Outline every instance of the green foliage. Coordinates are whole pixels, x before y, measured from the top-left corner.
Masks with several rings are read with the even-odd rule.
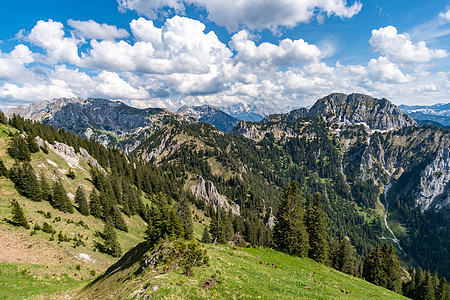
[[[29,148],[27,143],[24,138],[20,135],[16,133],[11,140],[11,143],[9,148],[8,149],[8,154],[13,158],[18,160],[19,161],[31,161],[31,157]]]
[[[11,204],[12,208],[11,212],[12,214],[12,216],[11,223],[17,226],[21,226],[27,229],[31,228],[30,227],[22,209],[17,201],[18,200],[12,200]]]
[[[52,198],[52,203],[51,201],[52,206],[64,212],[73,213],[73,207],[68,197],[65,189],[63,185],[61,180],[57,180],[54,184],[52,189],[53,193]]]
[[[354,248],[351,244],[349,239],[346,237],[340,241],[336,257],[335,267],[336,269],[341,271],[350,275],[355,275],[356,254]]]
[[[87,216],[88,214],[89,216],[89,209],[88,204],[84,190],[82,186],[81,185],[77,188],[75,196],[75,203],[77,203],[79,212],[83,215]]]
[[[279,206],[278,212],[275,223],[274,232],[274,240],[277,247],[284,250],[290,254],[296,255],[301,257],[307,255],[309,248],[308,235],[304,221],[304,213],[299,194],[300,192],[295,181],[286,187],[283,197]]]
[[[146,231],[146,240],[150,246],[154,246],[156,244],[161,240],[166,239],[172,240],[180,238],[184,238],[183,226],[180,220],[173,207],[168,205],[166,196],[162,194],[158,194],[153,200],[153,201],[149,216],[148,225]]]
[[[9,175],[9,173],[2,160],[0,160],[0,177],[8,177]]]
[[[122,252],[120,245],[117,239],[117,235],[115,231],[113,222],[111,219],[107,219],[105,223],[104,229],[101,235],[104,241],[101,245],[101,243],[97,243],[96,246],[100,251],[108,254],[114,257],[120,257],[120,256]]]
[[[53,226],[46,222],[44,222],[42,227],[42,231],[46,233],[55,234],[56,232],[53,227]]]
[[[201,240],[202,243],[211,243],[211,237],[209,233],[209,231],[206,225],[204,228],[204,229]]]
[[[28,162],[25,162],[21,164],[15,163],[10,171],[10,179],[14,182],[16,190],[23,196],[28,198],[34,201],[41,201],[42,199],[41,191],[38,180],[32,167]]]
[[[0,109],[0,123],[2,124],[6,124],[7,122],[6,116],[4,114]]]
[[[96,218],[100,218],[102,217],[101,204],[100,200],[99,195],[96,189],[93,189],[90,195],[89,208],[89,213]]]
[[[411,280],[407,282],[403,285],[403,291],[404,295],[412,299],[419,300],[429,300],[427,299],[435,300],[446,300],[450,297],[448,284],[445,278],[439,278],[436,272],[433,275],[428,271],[425,272],[420,266],[417,270],[413,268],[409,270],[411,276]]]
[[[372,283],[389,289],[396,292],[401,292],[401,267],[393,246],[388,247],[386,243],[381,247],[377,245],[369,254],[367,258],[364,260],[363,271],[363,278]]]
[[[185,240],[191,240],[193,237],[193,226],[192,215],[189,203],[185,197],[181,197],[180,201],[176,205],[176,211],[179,218],[183,226],[184,236]]]
[[[329,248],[328,243],[326,238],[327,236],[324,211],[323,212],[320,196],[316,194],[313,202],[311,205],[309,195],[307,199],[306,218],[306,227],[309,239],[309,249],[308,256],[316,261],[321,263],[328,264],[329,262]]]

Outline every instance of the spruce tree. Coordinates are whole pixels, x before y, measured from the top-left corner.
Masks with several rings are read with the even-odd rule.
[[[47,201],[52,202],[52,191],[49,184],[43,171],[42,171],[39,177],[39,185],[41,193],[41,198],[43,201]]]
[[[12,206],[12,212],[11,210],[12,216],[12,223],[17,226],[21,226],[27,229],[31,228],[30,227],[22,209],[20,206],[20,205],[16,200],[12,200],[11,204]]]
[[[327,234],[325,220],[325,214],[323,210],[322,205],[320,198],[317,193],[313,202],[309,207],[307,214],[306,224],[309,241],[309,251],[308,256],[312,259],[318,262],[326,264],[329,263],[329,248],[328,243],[326,238]]]
[[[309,248],[308,239],[308,235],[304,221],[304,214],[302,205],[299,194],[300,192],[296,182],[294,181],[286,187],[282,200],[279,206],[278,212],[276,217],[273,235],[276,246],[290,254],[296,255],[301,257],[307,255]]]
[[[96,218],[102,218],[102,213],[100,200],[99,195],[96,189],[94,188],[90,194],[89,209],[90,214]]]
[[[24,138],[18,134],[15,134],[12,139],[10,147],[8,149],[8,153],[11,157],[16,159],[19,161],[31,161],[31,157],[28,145]]]
[[[118,257],[120,256],[122,251],[119,243],[117,239],[117,235],[114,228],[113,222],[112,220],[108,218],[105,223],[104,231],[103,232],[104,244],[103,244],[105,252],[109,254],[114,257]]]
[[[386,270],[386,274],[388,278],[388,280],[386,288],[395,292],[401,293],[402,289],[401,272],[401,268],[400,263],[394,249],[393,245],[390,245],[389,249],[387,249],[387,244],[384,249],[386,258],[385,266]]]
[[[211,239],[208,229],[207,225],[206,227],[205,225],[204,230],[202,236],[201,242],[204,243],[211,243]]]
[[[6,116],[4,114],[0,109],[0,123],[2,124],[6,124],[7,122]]]
[[[56,208],[64,212],[73,213],[73,207],[68,197],[65,189],[61,181],[62,180],[56,180],[53,186],[52,205]]]
[[[341,271],[350,275],[354,275],[355,273],[355,269],[356,257],[355,250],[351,244],[349,239],[346,237],[339,243],[337,256],[336,261],[337,259],[337,269]]]
[[[77,187],[75,198],[75,203],[77,203],[79,212],[83,215],[87,216],[88,214],[89,216],[89,209],[88,204],[84,190],[82,186],[81,185]]]
[[[2,160],[0,160],[0,177],[8,177],[8,171],[4,164]]]
[[[439,283],[437,289],[436,287],[436,292],[435,296],[436,300],[448,300],[449,298],[449,286],[446,279],[444,278],[442,278]]]
[[[176,207],[178,216],[182,223],[184,232],[184,236],[185,240],[191,240],[193,237],[193,224],[191,211],[189,203],[186,199],[185,197],[181,197],[181,199],[179,203],[177,203]]]
[[[434,300],[435,298],[435,291],[434,286],[432,281],[432,277],[429,271],[427,271],[425,275],[425,279],[419,287],[418,296],[420,296],[415,299],[426,300]]]

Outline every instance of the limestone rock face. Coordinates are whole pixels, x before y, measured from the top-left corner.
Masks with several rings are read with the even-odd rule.
[[[223,208],[228,211],[232,210],[232,213],[236,215],[240,215],[240,206],[234,203],[230,204],[226,197],[220,194],[219,193],[214,185],[211,181],[206,181],[200,176],[200,181],[195,185],[191,186],[190,189],[193,195],[198,198],[204,199],[208,206],[212,204],[215,208]]]
[[[203,105],[201,106],[184,106],[178,109],[177,113],[187,115],[192,117],[198,120],[198,121],[210,124],[214,126],[218,129],[225,132],[232,130],[235,125],[240,121],[219,109],[213,106],[209,105]]]
[[[421,173],[420,180],[420,184],[418,188],[417,197],[415,200],[418,207],[423,211],[433,208],[437,211],[448,208],[450,208],[450,148],[442,148],[438,153],[435,158]]]
[[[388,130],[397,129],[409,126],[416,126],[417,124],[412,117],[400,111],[398,107],[386,99],[378,99],[362,94],[350,94],[350,95],[335,93],[318,100],[309,111],[309,116],[323,116],[329,122],[341,124],[345,125],[361,123],[366,124],[371,130]]]

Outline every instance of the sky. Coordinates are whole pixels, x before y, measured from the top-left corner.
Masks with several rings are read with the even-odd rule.
[[[136,107],[163,107],[174,109],[183,105],[196,105],[209,104],[222,106],[240,103],[266,103],[274,107],[300,107],[312,105],[317,99],[334,92],[367,94],[379,98],[387,98],[396,104],[425,105],[450,102],[450,1],[382,0],[227,0],[106,0],[86,1],[25,0],[21,1],[2,1],[0,8],[0,110],[37,101],[66,97],[98,97],[121,101]]]

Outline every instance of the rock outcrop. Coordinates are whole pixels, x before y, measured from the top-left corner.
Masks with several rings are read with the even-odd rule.
[[[446,208],[450,208],[450,148],[442,148],[437,154],[435,159],[421,172],[420,179],[420,184],[417,193],[417,198],[415,199],[416,205],[423,211],[433,208],[437,211]]]
[[[329,122],[346,125],[361,123],[366,125],[373,130],[390,130],[397,129],[409,126],[416,126],[417,124],[412,117],[400,111],[398,107],[386,99],[378,99],[362,94],[355,94],[345,95],[347,94],[334,93],[318,100],[309,111],[309,116],[323,116]]]
[[[207,205],[212,205],[216,208],[222,208],[228,211],[232,210],[232,213],[236,215],[240,215],[240,206],[234,203],[230,204],[226,197],[220,194],[219,193],[214,185],[211,181],[205,181],[201,176],[199,182],[195,185],[191,186],[190,189],[193,195],[198,198],[204,199]]]

